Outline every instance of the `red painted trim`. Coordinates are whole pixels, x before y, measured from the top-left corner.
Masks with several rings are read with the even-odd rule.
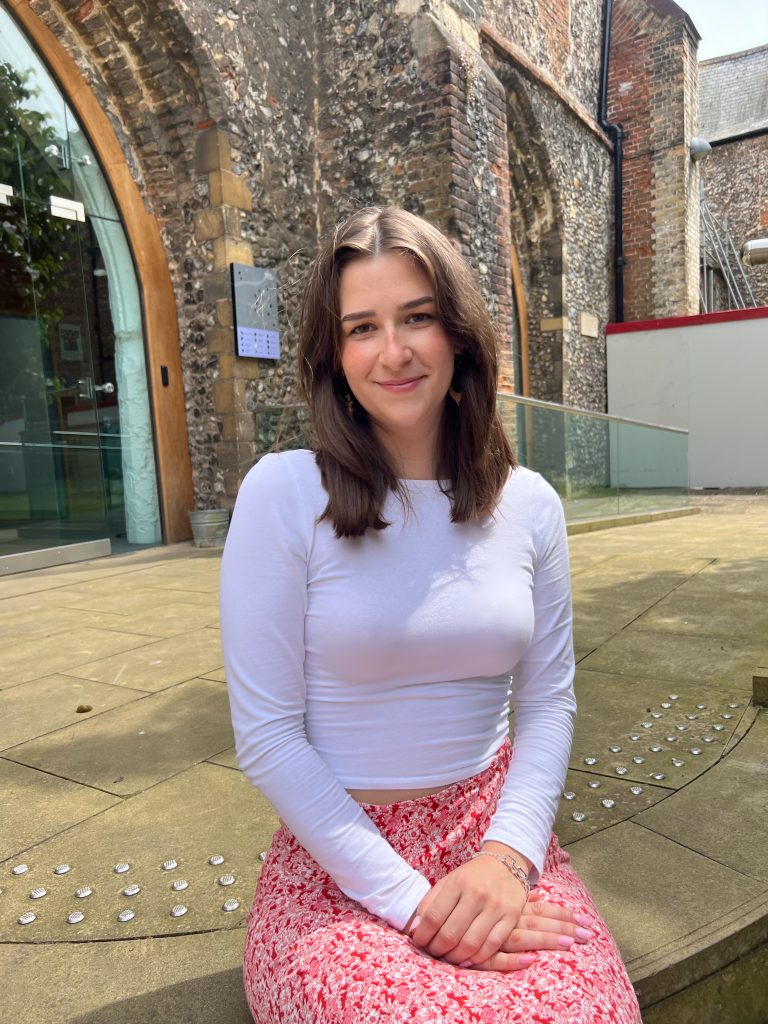
[[[711,313],[619,323],[607,323],[606,328],[606,334],[616,334],[679,327],[765,318],[768,318],[768,306],[744,309],[720,311]]]

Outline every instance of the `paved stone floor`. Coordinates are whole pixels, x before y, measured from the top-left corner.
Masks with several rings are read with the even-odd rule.
[[[218,556],[183,545],[0,579],[0,786],[3,796],[0,836],[0,1021],[4,1024],[150,1024],[246,1024],[239,972],[243,920],[276,818],[267,803],[244,782],[234,761],[217,621]],[[768,714],[750,704],[753,672],[768,661],[768,495],[703,498],[701,514],[571,537],[580,716],[557,829],[615,931],[650,1022],[685,1021],[689,1009],[675,1010],[676,992],[702,990],[696,1022],[752,1022],[750,1006],[737,1017],[720,980],[728,963],[749,961],[760,976],[768,934],[768,804],[765,781],[768,758]]]

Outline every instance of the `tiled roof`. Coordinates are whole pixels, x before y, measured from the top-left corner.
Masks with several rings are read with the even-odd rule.
[[[746,133],[768,128],[768,44],[756,48],[704,61],[699,64],[699,135],[711,142],[742,135]]]

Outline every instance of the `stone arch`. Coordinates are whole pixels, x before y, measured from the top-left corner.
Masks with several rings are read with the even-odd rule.
[[[506,93],[511,235],[513,275],[521,344],[525,347],[521,354],[523,376],[530,389],[530,397],[562,403],[563,391],[564,292],[564,222],[561,199],[542,127],[529,95],[530,86],[524,76],[489,48],[486,56]]]

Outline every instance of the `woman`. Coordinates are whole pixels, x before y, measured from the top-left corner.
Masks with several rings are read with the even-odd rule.
[[[469,270],[448,241],[428,223],[399,209],[362,209],[339,227],[310,269],[300,328],[300,362],[318,448],[266,456],[248,473],[238,497],[222,564],[222,635],[239,764],[281,815],[249,916],[244,969],[248,1006],[259,1023],[365,1024],[381,1021],[636,1023],[640,1013],[615,944],[551,831],[567,767],[575,708],[567,546],[560,501],[541,477],[516,465],[495,409],[496,359],[494,331]],[[506,739],[511,676],[515,720],[514,752]]]

